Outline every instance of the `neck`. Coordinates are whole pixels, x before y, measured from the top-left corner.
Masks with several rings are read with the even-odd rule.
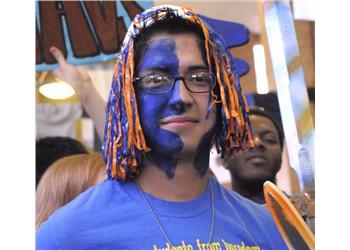
[[[246,184],[248,185],[241,184],[237,181],[236,180],[232,180],[232,190],[249,199],[255,202],[260,204],[264,204],[265,202],[265,200],[263,190],[263,183],[255,184]]]
[[[138,184],[140,185],[144,192],[148,193],[158,198],[170,201],[186,201],[194,199],[203,193],[208,183],[208,171],[202,176],[199,174],[197,169],[193,166],[193,162],[188,161],[184,161],[178,160],[174,175],[172,178],[169,178],[163,170],[156,166],[153,162],[146,159],[144,162],[144,167],[141,174],[137,179]]]

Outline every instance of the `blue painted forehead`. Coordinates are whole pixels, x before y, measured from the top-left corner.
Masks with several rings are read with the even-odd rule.
[[[179,66],[179,61],[176,52],[176,43],[173,39],[162,39],[150,42],[144,52],[141,59],[139,60],[139,64],[137,64],[137,74],[145,70],[150,69],[165,69],[170,70],[172,75],[177,75]]]

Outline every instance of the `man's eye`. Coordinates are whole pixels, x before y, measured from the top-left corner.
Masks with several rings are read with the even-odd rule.
[[[159,83],[164,81],[164,77],[160,76],[153,76],[150,78],[150,82],[151,81],[155,83]]]
[[[204,81],[207,79],[201,75],[194,75],[193,78],[194,80],[199,81]]]
[[[265,138],[263,139],[266,143],[271,144],[275,144],[278,142],[274,139],[270,138]]]
[[[156,87],[164,85],[168,83],[169,81],[168,77],[161,75],[150,75],[143,78],[143,83],[145,86],[146,87]]]
[[[197,83],[201,83],[208,82],[208,74],[202,73],[198,74],[192,74],[190,79],[192,79],[190,80]]]

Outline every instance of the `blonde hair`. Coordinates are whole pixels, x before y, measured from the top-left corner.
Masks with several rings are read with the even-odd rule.
[[[97,183],[104,172],[105,167],[102,155],[95,153],[90,154],[82,154],[64,157],[54,162],[46,171],[39,182],[36,194],[36,229],[38,229],[42,222],[46,220],[55,210],[71,201],[84,191]]]

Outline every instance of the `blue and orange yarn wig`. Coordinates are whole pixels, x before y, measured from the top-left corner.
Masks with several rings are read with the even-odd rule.
[[[214,104],[221,106],[221,121],[211,140],[211,145],[215,145],[217,151],[223,157],[228,154],[234,154],[240,150],[245,150],[251,147],[253,143],[248,115],[248,106],[242,92],[238,75],[235,69],[232,56],[220,36],[210,29],[201,18],[190,10],[182,7],[167,5],[163,5],[148,9],[135,17],[128,30],[120,52],[117,57],[112,83],[106,110],[106,118],[104,138],[102,149],[109,179],[115,179],[121,181],[126,181],[134,178],[139,172],[143,165],[143,155],[152,150],[147,145],[140,121],[133,82],[135,68],[134,55],[134,45],[135,39],[143,30],[156,22],[167,18],[170,14],[188,21],[200,27],[204,35],[205,52],[209,68],[214,70],[216,78],[217,91],[212,90],[210,107]]]

